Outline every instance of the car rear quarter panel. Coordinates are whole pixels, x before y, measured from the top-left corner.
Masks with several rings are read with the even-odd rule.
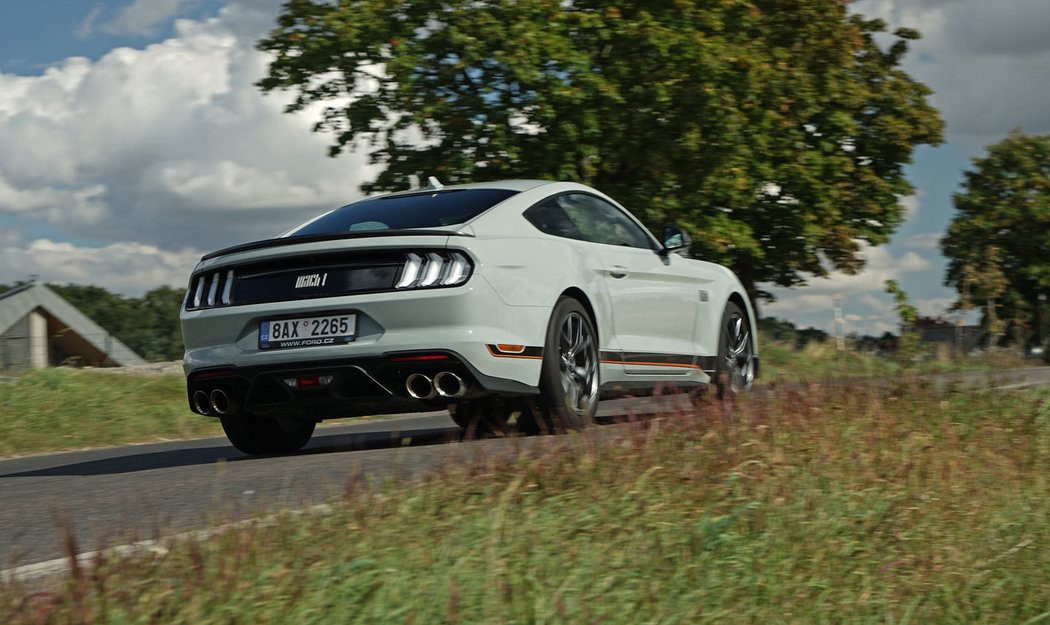
[[[586,252],[586,246],[572,240],[550,236],[539,231],[520,214],[528,207],[550,194],[534,194],[530,197],[520,198],[512,211],[472,224],[477,236],[468,243],[480,265],[477,271],[488,281],[504,303],[510,306],[543,306],[547,311],[548,316],[561,295],[569,289],[576,289],[583,293],[594,311],[601,348],[608,348],[613,338],[609,297],[600,280],[600,273],[603,269],[600,258]],[[536,345],[542,346],[545,336],[539,336]]]

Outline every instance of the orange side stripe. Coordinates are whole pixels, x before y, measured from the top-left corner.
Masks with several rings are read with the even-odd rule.
[[[606,364],[640,365],[671,367],[701,369],[698,365],[679,363],[660,363],[640,361],[626,361],[602,360],[601,363]]]

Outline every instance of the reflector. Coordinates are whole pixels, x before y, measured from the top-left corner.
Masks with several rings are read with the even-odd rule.
[[[320,387],[329,385],[334,380],[334,376],[330,375],[324,376],[300,376],[292,378],[284,378],[283,382],[291,388],[299,388]]]
[[[442,354],[426,354],[424,355],[396,356],[389,359],[393,362],[406,362],[427,361],[448,360],[449,356]]]

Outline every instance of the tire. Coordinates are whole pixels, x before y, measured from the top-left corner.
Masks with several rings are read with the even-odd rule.
[[[462,429],[468,438],[478,437],[492,432],[492,416],[480,402],[462,400],[453,404],[449,405],[448,409],[453,422]]]
[[[598,352],[598,340],[593,321],[580,302],[572,298],[562,297],[555,306],[546,335],[540,381],[540,404],[542,416],[551,431],[558,432],[585,428],[592,423],[597,410],[600,380]]]
[[[515,398],[488,397],[483,399],[461,400],[448,406],[451,418],[464,432],[467,439],[491,435],[501,437],[534,432],[524,411],[523,402]]]
[[[242,411],[220,417],[223,429],[232,445],[242,452],[251,455],[275,453],[288,453],[300,450],[311,438],[316,426],[315,422],[292,419],[275,419],[259,417]]]
[[[718,358],[716,365],[716,378],[717,392],[720,399],[750,390],[754,381],[754,336],[747,316],[737,303],[730,301],[726,305],[721,324]]]

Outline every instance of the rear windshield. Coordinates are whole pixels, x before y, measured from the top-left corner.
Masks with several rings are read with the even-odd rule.
[[[288,236],[302,236],[364,231],[417,229],[431,228],[459,224],[469,220],[513,195],[518,191],[499,189],[461,189],[457,190],[426,192],[364,200],[335,210],[292,231]]]

